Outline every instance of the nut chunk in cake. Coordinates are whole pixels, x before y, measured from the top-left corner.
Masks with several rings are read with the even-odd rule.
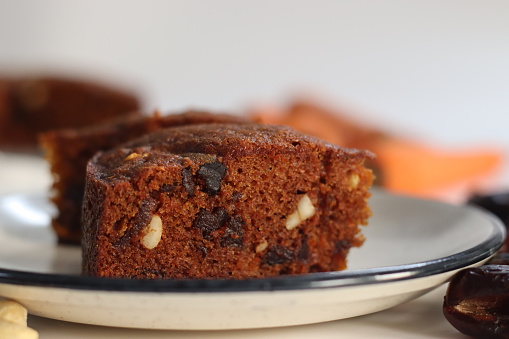
[[[203,124],[160,130],[106,152],[96,154],[89,163],[83,209],[83,272],[88,275],[108,277],[147,278],[253,278],[345,269],[348,250],[364,243],[359,227],[366,224],[371,212],[367,204],[372,178],[372,172],[363,165],[372,156],[369,152],[341,148],[285,127],[250,124]]]

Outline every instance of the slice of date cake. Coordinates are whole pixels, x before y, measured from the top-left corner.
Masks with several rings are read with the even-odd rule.
[[[247,122],[247,119],[238,116],[197,111],[188,111],[183,113],[162,115],[157,112],[150,116],[140,114],[84,128],[73,128],[53,130],[40,135],[40,143],[45,152],[53,176],[52,199],[59,212],[52,221],[52,225],[60,243],[80,244],[81,239],[81,232],[80,228],[82,203],[85,181],[86,164],[96,152],[106,150],[153,131],[168,127],[215,122],[230,122],[238,123]]]
[[[364,166],[364,162],[372,157],[371,153],[358,150],[345,149],[299,133],[287,127],[252,124],[203,124],[161,130],[93,157],[87,168],[87,181],[83,209],[83,273],[91,276],[142,278],[251,278],[345,269],[348,250],[364,243],[359,225],[365,225],[371,213],[367,204],[372,178],[372,172]]]

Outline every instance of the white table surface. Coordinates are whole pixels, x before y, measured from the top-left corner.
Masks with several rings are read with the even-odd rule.
[[[238,331],[168,331],[140,330],[104,327],[70,323],[33,316],[29,316],[29,325],[38,331],[41,339],[77,338],[95,338],[209,338],[319,338],[404,338],[408,339],[429,338],[457,339],[466,337],[457,332],[445,319],[442,314],[442,302],[445,292],[446,286],[444,285],[431,292],[415,300],[384,311],[369,315],[319,324],[281,328]],[[5,194],[44,189],[48,188],[51,181],[47,166],[41,158],[0,153],[0,194]]]

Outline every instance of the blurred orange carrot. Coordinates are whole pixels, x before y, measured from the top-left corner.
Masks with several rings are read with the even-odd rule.
[[[393,138],[389,138],[372,145],[371,150],[376,154],[378,163],[384,174],[383,185],[389,190],[402,193],[423,196],[432,195],[433,191],[440,190],[460,184],[466,183],[475,188],[477,181],[493,173],[500,166],[502,159],[501,153],[491,149],[470,151],[444,151],[430,148],[423,145]]]

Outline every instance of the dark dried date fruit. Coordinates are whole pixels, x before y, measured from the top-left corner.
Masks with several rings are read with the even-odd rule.
[[[307,237],[303,237],[303,239],[301,247],[297,254],[297,259],[302,262],[307,262],[310,258],[310,254],[308,242]]]
[[[214,208],[212,212],[205,209],[201,209],[197,215],[193,223],[194,227],[201,229],[205,237],[208,237],[212,231],[219,229],[224,226],[228,219],[228,214],[226,208]]]
[[[446,318],[454,327],[464,334],[477,338],[509,339],[509,265],[486,265],[479,267],[462,270],[454,276],[450,283],[444,300],[443,311]]]
[[[192,171],[190,167],[185,167],[187,168],[182,169],[181,173],[182,177],[182,184],[189,196],[193,197],[195,194],[195,184],[193,178]]]
[[[225,208],[221,207],[217,207],[210,211],[202,208],[197,215],[193,223],[194,227],[201,229],[203,237],[212,241],[213,238],[211,233],[224,227],[224,232],[221,241],[221,246],[226,247],[242,247],[244,240],[244,220],[239,216],[230,216]]]
[[[228,219],[225,231],[223,238],[221,242],[221,246],[226,247],[241,247],[243,244],[244,227],[244,223],[243,219],[239,216],[233,216]]]
[[[223,164],[217,161],[211,163],[207,163],[201,166],[197,172],[198,177],[204,180],[205,184],[203,190],[205,192],[211,196],[216,195],[220,192],[221,184],[222,180],[226,174],[227,169]]]
[[[282,246],[276,245],[268,250],[266,254],[263,259],[263,263],[271,266],[280,264],[284,264],[293,260],[294,256],[293,252],[289,249]]]

